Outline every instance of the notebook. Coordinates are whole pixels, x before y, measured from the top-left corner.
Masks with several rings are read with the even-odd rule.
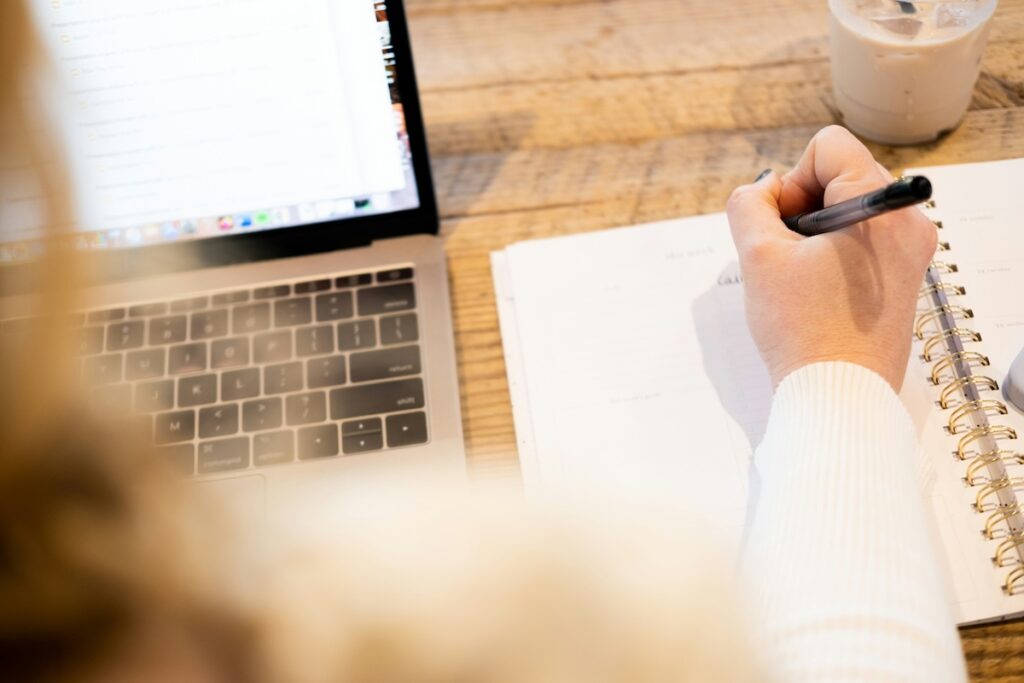
[[[554,495],[581,487],[684,504],[729,545],[738,548],[756,481],[750,459],[766,427],[772,386],[745,324],[742,279],[724,213],[592,233],[519,243],[491,256],[524,485],[530,495]],[[926,490],[959,624],[979,623],[1024,614],[1024,530],[1017,500],[1024,504],[1024,452],[1015,437],[1024,431],[1024,416],[1003,399],[1000,386],[1024,341],[1024,256],[1024,199],[1013,180],[1024,176],[1024,159],[908,170],[931,178],[935,189],[933,204],[924,209],[940,227],[939,252],[922,288],[913,349],[901,397],[917,427],[931,472]]]

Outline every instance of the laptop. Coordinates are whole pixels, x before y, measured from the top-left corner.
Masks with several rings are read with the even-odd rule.
[[[132,414],[151,434],[158,453],[185,476],[254,501],[281,506],[334,497],[367,476],[463,476],[465,467],[446,265],[405,18],[401,0],[248,0],[244,3],[139,3],[129,0],[88,3],[35,0],[33,9],[50,56],[75,105],[61,121],[75,190],[77,223],[65,239],[103,274],[87,291],[88,309],[76,320],[81,367],[95,405],[112,414]],[[0,215],[4,289],[0,313],[9,332],[30,313],[31,292],[17,290],[27,262],[44,246],[42,225],[10,182]]]

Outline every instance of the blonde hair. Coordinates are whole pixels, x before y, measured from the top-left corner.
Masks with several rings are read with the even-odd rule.
[[[69,250],[49,247],[28,273],[33,290],[31,317],[0,333],[0,558],[0,659],[5,679],[30,683],[78,678],[108,667],[143,626],[156,620],[186,624],[210,644],[209,653],[232,678],[253,680],[243,675],[247,634],[243,618],[216,598],[216,587],[200,556],[207,544],[181,511],[182,492],[165,473],[137,430],[93,414],[79,384],[70,315],[78,306],[79,259]],[[0,149],[6,162],[30,169],[42,193],[50,237],[70,226],[69,192],[55,135],[31,134],[46,118],[39,91],[47,76],[28,6],[21,0],[5,0],[0,3]]]

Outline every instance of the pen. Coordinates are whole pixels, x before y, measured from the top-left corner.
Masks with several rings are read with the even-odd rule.
[[[788,228],[804,236],[813,236],[841,229],[882,214],[917,204],[930,199],[932,192],[932,185],[925,176],[907,176],[883,188],[836,204],[818,211],[805,213],[783,219]]]

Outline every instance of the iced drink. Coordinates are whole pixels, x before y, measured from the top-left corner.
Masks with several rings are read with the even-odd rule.
[[[966,112],[978,74],[989,25],[998,0],[962,0],[943,2],[927,0],[829,0],[831,12],[831,51],[833,84],[836,103],[846,126],[863,137],[888,144],[913,144],[934,140],[942,133],[956,127]]]

